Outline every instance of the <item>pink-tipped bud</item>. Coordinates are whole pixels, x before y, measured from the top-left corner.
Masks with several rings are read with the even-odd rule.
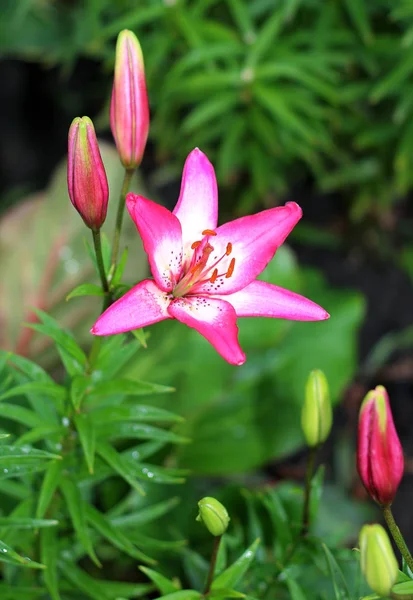
[[[137,37],[130,30],[125,30],[119,33],[117,41],[114,79],[110,111],[110,119],[111,127],[121,161],[126,168],[134,168],[140,165],[148,136],[149,124],[149,110],[142,51]]]
[[[395,428],[391,411],[387,392],[383,386],[377,386],[374,390],[370,391],[365,398],[360,408],[358,434],[357,464],[360,477],[371,498],[381,505],[387,506],[392,503],[403,475],[404,463],[402,447]]]
[[[106,218],[109,191],[107,179],[92,121],[87,117],[76,117],[70,126],[68,140],[68,191],[72,203],[88,227],[94,230],[100,229]]]

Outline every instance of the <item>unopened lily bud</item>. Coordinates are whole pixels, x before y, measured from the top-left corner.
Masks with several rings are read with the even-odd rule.
[[[226,509],[219,501],[212,497],[205,497],[198,502],[199,512],[196,520],[204,523],[209,532],[214,536],[220,536],[224,534],[229,524],[230,518]]]
[[[111,127],[121,161],[126,168],[130,169],[139,166],[145,149],[149,127],[149,110],[142,51],[138,40],[134,33],[128,30],[124,30],[119,35],[117,41],[114,79],[110,111],[110,119]]]
[[[94,230],[99,230],[106,218],[109,191],[107,179],[92,121],[87,117],[78,117],[73,120],[69,130],[68,143],[68,170],[67,174],[69,195],[72,203],[88,227]]]
[[[398,564],[391,545],[388,535],[382,526],[378,524],[364,525],[361,530],[359,538],[361,569],[367,582],[374,592],[380,596],[389,596],[398,576]]]
[[[315,447],[324,442],[327,438],[331,430],[332,422],[332,410],[330,401],[329,388],[326,377],[321,370],[313,370],[310,374],[306,383],[304,403],[301,416],[302,429],[307,443],[309,447]]]
[[[386,506],[392,503],[403,475],[404,467],[403,451],[394,424],[387,392],[383,386],[377,386],[374,390],[370,391],[365,398],[360,409],[358,431],[357,466],[360,477],[369,494],[378,504]]]

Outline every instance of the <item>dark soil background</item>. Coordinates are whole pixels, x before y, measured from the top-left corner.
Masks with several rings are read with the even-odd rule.
[[[404,447],[406,458],[406,474],[394,505],[397,521],[413,546],[413,516],[407,508],[413,503],[413,417],[413,350],[405,351],[393,356],[380,371],[366,377],[363,368],[364,361],[374,346],[384,334],[402,330],[412,324],[413,286],[408,276],[397,264],[397,253],[407,226],[413,225],[407,200],[396,206],[394,218],[390,224],[366,223],[357,227],[349,221],[346,199],[330,195],[321,196],[314,191],[313,181],[309,180],[306,185],[292,191],[290,199],[295,199],[304,206],[307,223],[333,232],[340,237],[339,249],[334,250],[293,243],[301,262],[321,269],[333,287],[353,288],[362,291],[367,301],[367,314],[359,336],[360,371],[356,379],[348,389],[337,416],[336,433],[342,435],[344,428],[351,444],[355,445],[357,414],[360,403],[367,390],[378,383],[384,384],[390,393],[396,425]],[[66,153],[68,127],[74,116],[88,114],[92,119],[98,114],[111,85],[111,78],[102,72],[99,64],[85,60],[78,63],[70,75],[65,77],[56,69],[45,69],[37,65],[14,60],[2,60],[0,64],[0,205],[0,214],[27,193],[44,188],[57,164]],[[299,454],[287,461],[269,468],[270,474],[280,477],[304,475],[304,453]],[[142,166],[144,173],[149,175],[155,166],[150,144]],[[355,473],[352,494],[358,498],[363,498],[364,492]],[[162,190],[166,202],[175,200],[175,188]],[[325,451],[332,457],[334,445],[334,438]]]

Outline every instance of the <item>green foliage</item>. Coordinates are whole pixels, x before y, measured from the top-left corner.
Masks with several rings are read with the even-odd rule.
[[[216,165],[220,179],[239,200],[238,210],[243,212],[287,191],[292,184],[310,172],[322,190],[343,190],[352,202],[352,217],[359,220],[367,211],[375,212],[389,206],[395,196],[412,188],[413,129],[411,125],[413,106],[412,82],[413,14],[409,0],[371,0],[334,3],[283,0],[276,3],[258,0],[190,1],[143,0],[138,6],[131,0],[114,3],[105,0],[76,3],[59,3],[57,10],[50,2],[17,3],[7,0],[0,31],[3,51],[15,56],[61,66],[64,72],[70,70],[79,56],[92,57],[112,67],[114,38],[122,28],[130,28],[139,35],[144,52],[151,102],[154,107],[151,131],[158,157],[172,159],[179,168],[188,151],[196,144],[205,150]],[[80,288],[75,294],[95,291]],[[106,116],[101,119],[101,125],[109,125]]]

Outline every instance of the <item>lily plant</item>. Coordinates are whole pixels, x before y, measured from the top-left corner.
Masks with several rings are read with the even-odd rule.
[[[302,216],[302,209],[293,202],[234,220],[218,227],[218,194],[214,168],[204,153],[195,148],[188,156],[184,168],[179,199],[173,212],[162,206],[141,196],[129,193],[126,198],[126,206],[141,236],[153,278],[140,282],[112,305],[98,318],[91,331],[98,336],[116,334],[144,327],[166,319],[176,319],[196,330],[209,341],[221,356],[231,364],[240,365],[247,359],[238,342],[237,318],[254,316],[306,321],[317,321],[326,319],[330,316],[323,308],[299,294],[256,279]]]

